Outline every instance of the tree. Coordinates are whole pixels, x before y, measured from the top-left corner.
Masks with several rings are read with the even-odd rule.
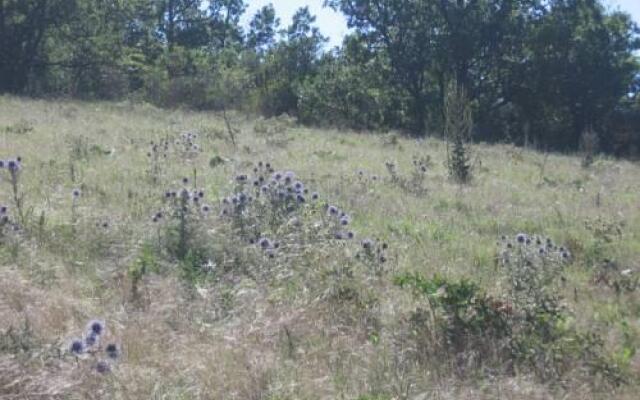
[[[73,14],[76,5],[76,1],[54,0],[0,0],[0,92],[18,93],[25,89],[28,83],[29,76],[36,70],[43,70],[49,64],[48,56],[43,50],[47,38],[56,24],[60,23]]]
[[[242,43],[243,33],[239,23],[242,15],[247,10],[243,0],[211,0],[209,3],[209,25],[211,33],[211,43],[212,49],[217,50],[225,49],[229,45]]]
[[[276,17],[275,9],[271,3],[258,10],[252,19],[249,25],[250,28],[247,37],[247,46],[253,49],[259,53],[266,51],[275,44],[277,31],[280,25],[280,19]]]

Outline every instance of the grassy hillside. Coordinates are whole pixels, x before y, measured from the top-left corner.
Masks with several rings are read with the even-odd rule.
[[[16,209],[9,169],[0,170],[0,203],[8,206],[9,219],[0,233],[0,398],[361,399],[636,398],[640,373],[640,286],[640,164],[601,158],[585,169],[579,157],[539,153],[505,145],[473,146],[474,180],[462,187],[447,179],[445,144],[437,139],[416,140],[391,134],[365,134],[298,127],[286,118],[264,121],[233,115],[237,147],[229,141],[224,121],[215,114],[160,110],[145,105],[33,101],[0,96],[0,159],[22,158],[16,184],[23,207]],[[303,202],[281,203],[257,195],[277,171],[292,171],[307,189]],[[533,304],[537,321],[524,321],[525,304],[514,297],[514,280],[523,279],[553,304]],[[97,343],[77,355],[70,352],[74,338],[82,338],[91,319],[105,321]],[[518,263],[524,252],[544,247],[548,237],[555,244],[541,264]],[[521,232],[543,243],[520,244],[515,236]],[[201,199],[180,201],[183,186]],[[113,359],[104,351],[111,342],[118,347]],[[526,268],[540,268],[533,276],[521,276]],[[254,200],[244,206],[241,190]],[[346,226],[338,219],[344,209]]]

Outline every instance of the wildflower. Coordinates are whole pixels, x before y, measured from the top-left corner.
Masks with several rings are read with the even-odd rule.
[[[349,218],[347,216],[343,216],[340,220],[340,224],[344,226],[348,225],[349,223]]]
[[[297,190],[302,190],[304,186],[300,181],[296,181],[294,184],[294,188]]]
[[[566,260],[567,259],[569,259],[570,255],[569,253],[565,251],[566,252],[562,252],[562,258]]]
[[[97,362],[95,367],[97,372],[101,374],[105,374],[110,372],[111,371],[111,367],[110,366],[106,361],[102,360],[101,360]]]
[[[81,190],[76,188],[72,190],[72,195],[75,200],[81,196]]]
[[[100,335],[103,333],[105,326],[104,322],[99,320],[93,320],[89,322],[88,326],[88,330],[91,334],[92,331],[95,335]]]
[[[167,191],[166,193],[165,191],[165,198],[170,198],[172,197],[172,193],[171,191]]]
[[[328,207],[328,213],[332,215],[334,215],[338,214],[338,210],[334,205],[333,207],[332,205]]]
[[[1,206],[0,207],[0,215],[3,214],[7,213],[8,207],[3,205]]]
[[[271,247],[271,243],[270,243],[269,239],[265,238],[261,238],[259,241],[259,244],[261,248],[265,249]]]
[[[312,200],[317,200],[319,198],[319,194],[317,192],[313,192],[311,196]]]
[[[381,263],[385,263],[387,260],[385,256],[383,255],[382,254],[379,258],[379,260]]]
[[[372,248],[373,246],[373,242],[369,239],[364,239],[361,243],[362,247],[366,250],[368,250]]]
[[[102,225],[102,227],[106,229],[106,228],[110,227],[109,226],[108,222],[103,222]]]
[[[77,355],[81,354],[84,350],[84,346],[82,341],[78,339],[74,339],[71,343],[70,347],[70,351],[73,353]]]
[[[98,335],[94,332],[93,331],[89,333],[85,339],[85,344],[87,347],[91,347],[95,345],[97,343]]]
[[[334,238],[337,240],[342,240],[344,237],[342,232],[337,232],[334,234]]]
[[[19,170],[20,166],[18,161],[14,160],[8,160],[7,163],[7,167],[10,172],[16,172]]]
[[[247,180],[247,176],[243,174],[241,175],[236,176],[236,180],[239,182],[245,182]]]
[[[519,243],[524,243],[527,239],[527,235],[523,233],[520,233],[516,235],[516,241]]]
[[[347,238],[349,239],[353,239],[355,235],[354,232],[350,231],[348,232],[347,233]]]
[[[540,249],[539,247],[539,253],[540,255],[544,255],[545,253],[545,249],[541,247]]]
[[[267,193],[268,191],[268,187],[266,186],[262,186],[261,188],[261,192],[263,193]]]
[[[4,160],[0,160],[0,169],[4,168],[5,164],[5,161]]]
[[[105,351],[106,352],[108,357],[114,359],[116,359],[118,356],[118,349],[116,345],[117,344],[111,343],[106,346]]]
[[[182,183],[186,185],[187,183],[188,185],[189,179],[187,177],[183,177],[185,178],[182,178]]]
[[[204,198],[204,191],[200,190],[197,194],[199,198]]]
[[[205,213],[209,213],[211,211],[210,206],[205,204],[205,205],[202,206],[202,211]]]
[[[162,212],[158,212],[155,214],[155,218],[158,219],[158,220],[163,218],[163,216]]]
[[[306,201],[305,197],[301,194],[299,194],[296,196],[296,200],[300,203],[304,203]]]

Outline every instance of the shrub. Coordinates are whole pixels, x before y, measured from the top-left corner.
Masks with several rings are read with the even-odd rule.
[[[470,151],[469,144],[473,128],[473,124],[472,113],[469,101],[463,88],[459,87],[456,82],[451,82],[448,87],[446,92],[444,108],[445,122],[445,137],[447,141],[447,166],[450,177],[459,183],[466,183],[472,178],[472,168],[470,162]]]

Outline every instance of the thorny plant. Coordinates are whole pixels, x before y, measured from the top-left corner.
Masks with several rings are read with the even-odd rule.
[[[82,337],[71,339],[67,349],[68,353],[75,357],[78,367],[84,368],[88,367],[100,374],[107,374],[111,372],[120,356],[121,352],[119,346],[115,343],[106,341],[107,336],[106,327],[104,321],[94,319],[89,322]]]

